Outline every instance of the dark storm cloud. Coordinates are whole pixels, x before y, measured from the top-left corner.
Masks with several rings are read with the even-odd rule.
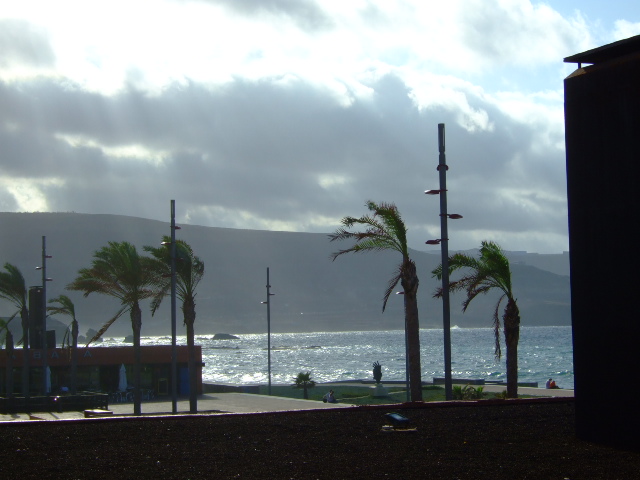
[[[561,151],[551,161],[532,152],[531,146],[538,141],[532,127],[517,123],[478,97],[466,95],[471,109],[485,109],[494,126],[493,130],[470,133],[458,125],[459,112],[454,108],[436,108],[419,111],[409,97],[410,91],[400,79],[390,74],[371,84],[373,95],[355,100],[347,106],[335,100],[335,94],[302,81],[237,81],[215,89],[194,83],[175,85],[156,96],[129,89],[112,96],[89,93],[71,85],[42,80],[16,85],[0,85],[0,123],[14,126],[1,131],[5,157],[0,173],[29,178],[56,177],[65,181],[41,186],[51,210],[122,214],[159,219],[165,218],[169,198],[177,199],[179,212],[191,211],[189,223],[246,228],[267,228],[256,220],[294,226],[307,231],[331,231],[343,215],[363,215],[365,199],[396,202],[410,227],[410,239],[415,248],[438,233],[437,202],[422,194],[426,189],[437,188],[437,123],[447,123],[450,211],[465,214],[465,222],[455,228],[521,232],[541,224],[545,231],[567,228],[547,218],[548,211],[561,212],[564,207],[542,197],[520,204],[498,194],[501,187],[558,191],[563,167]],[[117,158],[98,147],[140,146],[147,152],[143,160],[129,153]],[[335,219],[335,225],[314,224],[316,216]],[[333,185],[322,186],[322,179],[345,179]],[[63,138],[78,138],[82,143],[70,144]],[[241,219],[239,211],[252,216],[254,220]],[[521,172],[514,176],[514,163]]]
[[[47,67],[54,65],[55,57],[45,32],[24,20],[10,19],[2,19],[0,22],[0,68],[6,68],[12,66],[18,66]]]

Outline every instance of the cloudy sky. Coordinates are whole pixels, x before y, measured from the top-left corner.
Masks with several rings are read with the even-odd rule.
[[[169,221],[170,199],[176,199],[176,222],[221,227],[331,233],[344,215],[364,215],[366,200],[396,202],[409,228],[411,248],[434,250],[423,242],[440,236],[438,199],[422,192],[438,186],[437,124],[446,124],[449,212],[465,216],[448,225],[451,249],[475,248],[484,238],[499,242],[505,249],[556,254],[568,249],[562,81],[576,66],[562,63],[564,57],[640,33],[640,2],[585,0],[449,0],[442,2],[415,0],[112,0],[108,2],[29,0],[0,0],[0,210],[122,214]]]

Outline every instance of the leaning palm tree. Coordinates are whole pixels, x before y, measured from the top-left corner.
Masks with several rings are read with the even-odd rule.
[[[506,349],[507,387],[507,398],[517,398],[518,362],[517,352],[519,339],[520,317],[516,299],[513,297],[511,275],[509,262],[501,248],[495,242],[483,241],[477,259],[461,253],[457,253],[449,257],[449,274],[460,269],[465,269],[464,276],[458,280],[449,283],[449,292],[465,291],[467,296],[463,303],[463,312],[467,309],[471,301],[480,294],[484,294],[493,289],[497,289],[502,292],[495,306],[493,317],[493,323],[495,339],[495,356],[498,361],[501,357],[500,334],[501,324],[499,314],[500,305],[505,298],[507,299],[502,318]],[[442,279],[442,264],[431,272],[437,279]],[[439,298],[442,294],[442,288],[438,288],[434,296]]]
[[[17,316],[20,315],[23,335],[21,340],[23,347],[23,363],[22,374],[23,396],[28,399],[30,390],[29,383],[29,314],[27,304],[27,290],[23,275],[17,267],[9,263],[5,263],[4,268],[5,271],[0,272],[0,298],[4,299],[12,303],[18,310],[10,316],[7,324]],[[8,330],[11,342],[11,346],[13,350],[13,338]]]
[[[14,347],[13,336],[7,324],[4,320],[0,319],[0,328],[3,333],[2,341],[5,342],[5,350],[7,361],[6,359],[5,387],[6,397],[11,398],[13,397],[13,388],[14,384],[13,377],[13,353]]]
[[[64,348],[69,348],[71,352],[71,380],[70,390],[72,394],[77,394],[77,373],[78,353],[77,349],[78,333],[78,324],[75,313],[75,307],[70,298],[65,295],[59,295],[58,297],[50,299],[49,303],[57,305],[47,307],[47,311],[52,315],[66,315],[73,319],[65,332],[62,344]]]
[[[176,276],[176,295],[182,302],[183,321],[186,328],[188,351],[189,392],[190,406],[190,413],[197,413],[197,400],[198,378],[196,370],[194,325],[196,317],[195,303],[196,289],[204,274],[204,263],[196,256],[188,243],[182,240],[177,240],[175,247],[176,260],[175,264]],[[171,287],[171,238],[163,235],[163,247],[144,246],[144,250],[148,252],[157,260],[154,264],[155,283],[159,291],[152,301],[151,306],[153,316]]]
[[[343,226],[330,236],[330,241],[341,240],[355,240],[355,244],[349,248],[332,254],[333,260],[346,253],[392,250],[401,254],[402,259],[384,294],[382,310],[384,312],[389,296],[399,281],[404,291],[405,321],[405,327],[408,347],[410,392],[412,401],[422,401],[422,386],[420,356],[419,321],[417,298],[417,293],[419,282],[414,261],[410,258],[407,243],[407,229],[396,206],[391,203],[383,203],[377,204],[369,200],[366,205],[373,215],[365,215],[359,218],[349,217],[344,217],[341,222]],[[361,225],[365,227],[365,231],[349,230],[356,225]]]
[[[308,394],[308,389],[315,387],[316,383],[315,381],[311,379],[311,375],[309,371],[305,372],[300,372],[294,380],[293,388],[303,389],[303,399],[309,399]]]
[[[130,316],[133,334],[134,358],[134,415],[141,415],[141,357],[140,340],[142,321],[142,312],[139,304],[143,300],[153,297],[156,293],[152,286],[152,271],[151,267],[152,259],[140,256],[134,246],[127,242],[109,242],[108,245],[95,252],[91,267],[81,269],[76,279],[66,287],[70,290],[82,291],[86,297],[93,292],[117,298],[121,303],[121,307],[112,318],[108,320],[87,344],[87,345],[101,337],[118,318],[128,311]]]

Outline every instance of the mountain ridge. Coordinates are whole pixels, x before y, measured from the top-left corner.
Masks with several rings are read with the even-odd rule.
[[[266,307],[260,303],[266,299],[266,269],[270,267],[271,299],[271,332],[342,331],[403,329],[403,303],[394,297],[389,299],[386,312],[382,313],[382,295],[400,260],[391,252],[346,255],[332,262],[330,254],[345,245],[330,243],[327,234],[234,229],[181,224],[176,237],[187,241],[205,264],[205,274],[196,298],[196,334],[227,333],[261,333],[266,331]],[[75,302],[81,334],[89,328],[99,328],[119,307],[116,300],[93,294],[84,299],[80,292],[65,291],[64,287],[73,280],[79,269],[89,266],[94,252],[111,241],[127,241],[135,245],[141,254],[143,245],[159,245],[162,236],[170,234],[169,222],[109,214],[53,213],[18,213],[0,212],[0,260],[20,267],[28,286],[41,284],[41,273],[34,268],[41,263],[42,236],[46,235],[47,253],[53,257],[47,261],[47,273],[54,280],[47,283],[47,297],[66,294]],[[511,262],[514,287],[521,311],[522,325],[570,325],[570,308],[568,254],[528,254],[521,252],[506,252]],[[439,328],[442,324],[442,304],[431,296],[439,284],[429,273],[440,261],[440,254],[413,250],[411,254],[417,266],[421,284],[418,292],[421,328]],[[463,316],[460,306],[463,297],[454,294],[451,299],[451,324],[463,327],[489,327],[498,293],[478,297]],[[163,335],[169,332],[169,298],[152,318],[147,305],[143,305],[143,335]],[[128,318],[122,318],[104,336],[126,336],[132,330]],[[0,317],[12,314],[10,303],[2,301],[0,305]],[[538,268],[536,262],[541,265],[551,264],[555,272]],[[185,334],[178,308],[179,334]]]

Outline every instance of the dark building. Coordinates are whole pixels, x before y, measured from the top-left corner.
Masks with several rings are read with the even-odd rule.
[[[109,393],[118,390],[119,372],[122,365],[126,366],[127,375],[131,375],[134,362],[134,351],[132,346],[114,347],[78,347],[78,359],[77,382],[79,391],[98,391]],[[171,345],[166,345],[141,346],[141,388],[153,392],[154,396],[163,396],[170,395],[171,361]],[[71,383],[71,353],[69,349],[55,348],[46,351],[47,365],[50,370],[51,394],[59,394],[63,387],[68,387]],[[43,367],[42,357],[44,350],[30,348],[29,352],[30,376],[29,383],[33,395],[41,394]],[[179,395],[185,396],[189,394],[188,361],[188,346],[176,346],[178,379],[177,386]],[[12,358],[13,376],[13,394],[22,391],[22,378],[20,372],[24,363],[24,352],[20,349],[14,349]],[[3,353],[0,357],[0,396],[8,396],[6,381],[7,356]],[[195,349],[197,377],[197,393],[202,394],[202,355],[201,346],[197,345]]]
[[[637,315],[637,303],[640,293],[640,262],[635,252],[637,245],[634,230],[640,215],[640,47],[640,35],[566,58],[565,62],[578,64],[578,69],[564,80],[570,252],[572,322],[573,326],[576,422],[578,436],[586,440],[636,447],[640,446],[640,415],[635,391],[640,363],[638,344],[640,340],[640,322]]]

